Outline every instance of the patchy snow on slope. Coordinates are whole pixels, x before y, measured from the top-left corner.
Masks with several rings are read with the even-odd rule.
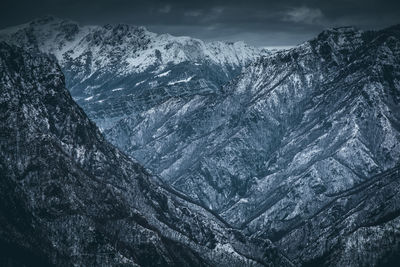
[[[192,77],[189,77],[185,79],[174,81],[168,83],[168,85],[174,85],[180,83],[187,83],[192,80],[193,77],[194,79],[194,76],[190,76]]]
[[[176,65],[187,61],[199,66],[206,61],[211,64],[226,65],[236,68],[254,60],[264,53],[262,49],[249,46],[242,42],[231,43],[227,42],[213,42],[207,43],[201,40],[184,36],[173,36],[169,34],[158,34],[147,31],[145,28],[128,25],[82,26],[72,21],[54,18],[46,21],[38,21],[34,23],[24,24],[5,30],[0,31],[0,39],[10,39],[11,35],[16,34],[25,35],[24,31],[32,31],[41,51],[54,54],[61,64],[66,64],[72,60],[85,64],[88,58],[92,59],[88,66],[92,75],[95,69],[112,67],[117,59],[124,67],[119,69],[119,75],[126,75],[132,73],[142,73],[149,68],[157,65],[162,66],[159,70],[170,64]],[[167,71],[155,76],[158,78],[167,76],[171,73]]]
[[[165,72],[160,74],[156,75],[156,77],[163,77],[168,76],[171,71],[172,70],[169,70]]]
[[[142,84],[148,80],[142,80],[144,81],[137,82],[135,85],[135,87],[136,87]]]

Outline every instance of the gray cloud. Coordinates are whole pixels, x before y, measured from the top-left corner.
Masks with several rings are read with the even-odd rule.
[[[168,5],[168,4],[158,9],[159,12],[162,13],[170,13],[171,9],[171,5]]]
[[[376,29],[386,27],[392,24],[400,23],[399,13],[400,7],[400,0],[333,0],[329,1],[311,0],[281,0],[277,1],[267,0],[208,0],[194,1],[172,0],[46,0],[3,0],[0,9],[0,28],[23,23],[38,17],[50,14],[63,18],[72,19],[84,24],[128,23],[145,26],[150,30],[161,33],[166,32],[176,35],[188,35],[207,40],[227,40],[231,41],[244,40],[251,44],[259,46],[271,46],[294,45],[309,39],[325,28],[340,26],[351,25],[365,29]]]
[[[309,8],[304,6],[296,8],[292,8],[285,13],[284,16],[283,20],[286,21],[298,23],[304,23],[309,24],[318,23],[323,19],[323,15],[322,11],[318,8]]]
[[[203,12],[200,10],[187,10],[189,11],[185,11],[184,14],[186,16],[193,17],[197,17],[203,15]]]

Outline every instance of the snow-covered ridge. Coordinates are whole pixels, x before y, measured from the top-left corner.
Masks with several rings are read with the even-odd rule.
[[[82,26],[75,22],[51,17],[41,18],[28,23],[0,31],[0,39],[15,40],[17,45],[32,46],[36,45],[42,52],[54,54],[61,64],[66,64],[72,60],[80,60],[83,64],[87,55],[92,58],[90,69],[93,72],[100,68],[109,67],[117,60],[119,64],[123,64],[125,68],[118,68],[121,74],[144,72],[150,67],[154,65],[164,66],[170,64],[177,64],[187,61],[194,61],[198,62],[207,61],[218,65],[240,66],[255,59],[264,51],[258,48],[249,46],[242,42],[231,43],[227,42],[213,42],[207,43],[198,39],[187,37],[178,37],[167,34],[159,34],[153,33],[142,27],[124,24],[97,26]],[[27,34],[35,37],[36,43],[26,38]]]
[[[57,59],[66,77],[67,86],[73,97],[101,129],[108,129],[131,114],[143,112],[165,97],[212,93],[218,92],[222,85],[239,75],[244,67],[263,55],[270,54],[266,50],[249,46],[242,42],[212,42],[208,43],[195,38],[152,33],[144,27],[124,24],[98,26],[94,25],[80,25],[75,22],[52,17],[46,17],[18,26],[0,31],[0,40],[5,40],[13,44],[27,48],[37,49],[42,52],[54,55]],[[115,90],[119,88],[124,88],[124,90]]]
[[[260,248],[260,241],[240,236],[232,232],[228,224],[222,221],[193,202],[170,190],[160,187],[145,169],[105,141],[96,127],[71,98],[65,86],[64,76],[55,60],[37,51],[27,51],[0,41],[0,105],[1,109],[0,128],[0,164],[1,168],[0,205],[1,222],[0,243],[9,246],[7,256],[1,255],[0,262],[7,262],[14,266],[21,266],[28,262],[33,266],[116,266],[120,265],[137,266],[193,266],[248,266],[268,266],[275,262],[277,266],[291,266],[290,261],[284,258],[269,240],[264,239]],[[24,247],[24,263],[19,262],[21,247]],[[29,240],[46,240],[43,242],[33,242]],[[40,261],[35,255],[40,255]],[[11,206],[13,211],[8,213]]]

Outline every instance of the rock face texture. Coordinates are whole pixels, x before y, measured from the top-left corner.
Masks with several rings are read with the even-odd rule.
[[[221,44],[221,51],[236,51],[228,54],[215,52],[212,57],[213,46],[188,38],[177,38],[163,35],[155,36],[140,28],[126,26],[84,27],[48,18],[1,32],[1,38],[55,55],[65,73],[72,95],[88,114],[102,129],[107,139],[160,177],[162,181],[217,213],[234,227],[255,238],[270,238],[296,265],[315,266],[333,266],[394,265],[399,259],[400,204],[399,199],[400,129],[400,26],[395,26],[378,31],[362,31],[349,27],[326,30],[315,38],[292,49],[271,54],[244,47],[236,50],[239,44]],[[170,61],[162,61],[169,56],[169,46],[174,51]],[[253,60],[250,64],[236,77],[244,65]],[[74,28],[70,38],[67,32],[69,27]],[[146,57],[140,64],[135,59]],[[154,53],[158,61],[147,55]],[[159,45],[164,37],[167,43]]]
[[[250,186],[242,199],[221,212],[223,217],[232,218],[231,223],[247,230],[249,234],[268,236],[287,252],[290,258],[299,264],[309,262],[321,265],[346,266],[383,265],[390,255],[399,255],[399,196],[400,110],[400,27],[396,26],[376,32],[362,32],[352,28],[344,28],[327,30],[314,39],[288,52],[282,52],[253,64],[230,88],[243,99],[249,96],[241,105],[246,110],[240,120],[242,125],[236,136],[240,145],[230,142],[227,151],[250,151],[258,156],[259,169],[253,169],[254,185]],[[260,145],[252,146],[258,139]],[[319,261],[311,261],[311,257]]]
[[[57,63],[45,55],[34,51],[28,52],[1,41],[0,46],[0,242],[1,249],[0,266],[122,266],[280,266],[291,265],[268,240],[257,238],[247,238],[240,231],[229,228],[227,224],[199,206],[181,197],[172,190],[160,187],[143,168],[104,140],[100,132],[73,100],[65,87],[64,77]]]
[[[400,167],[396,167],[369,179],[348,190],[329,196],[329,201],[316,212],[305,220],[300,220],[280,233],[275,239],[277,245],[284,250],[296,265],[311,266],[397,266],[400,260],[400,210],[399,206],[400,196]]]
[[[196,94],[208,94],[212,92],[219,91],[221,86],[239,74],[244,66],[261,55],[269,52],[249,46],[242,42],[231,43],[221,42],[204,43],[200,40],[188,37],[177,37],[166,34],[156,34],[148,31],[144,28],[125,24],[98,26],[81,26],[74,22],[51,17],[45,17],[20,26],[0,31],[0,39],[5,39],[19,46],[35,48],[43,52],[53,54],[61,66],[66,78],[66,84],[74,99],[96,123],[100,129],[105,130],[114,126],[116,122],[148,110],[166,101],[172,97],[189,97]]]

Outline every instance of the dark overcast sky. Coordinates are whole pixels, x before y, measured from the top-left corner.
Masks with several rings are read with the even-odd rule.
[[[312,37],[323,29],[329,27],[353,25],[363,29],[378,29],[394,24],[400,23],[400,0],[333,0],[329,1],[321,0],[308,0],[304,1],[282,0],[275,1],[263,0],[247,0],[243,1],[231,0],[162,1],[158,0],[47,0],[2,0],[0,6],[0,28],[23,23],[50,14],[58,17],[71,19],[86,24],[128,23],[145,26],[152,31],[162,33],[170,33],[176,35],[187,35],[207,40],[228,40],[232,41],[243,40],[253,45],[260,46],[288,46],[300,43]]]

